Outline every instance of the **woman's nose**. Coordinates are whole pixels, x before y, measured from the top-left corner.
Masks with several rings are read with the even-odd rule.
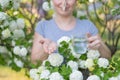
[[[62,3],[62,9],[65,11],[67,3],[67,0],[63,0]]]

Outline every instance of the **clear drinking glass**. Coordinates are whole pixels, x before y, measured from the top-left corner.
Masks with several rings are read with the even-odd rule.
[[[84,37],[73,37],[72,42],[73,48],[76,53],[81,54],[85,54],[87,50],[87,39]]]

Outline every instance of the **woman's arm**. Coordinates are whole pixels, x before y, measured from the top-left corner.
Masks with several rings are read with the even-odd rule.
[[[43,37],[39,34],[36,32],[35,31],[34,37],[33,46],[32,47],[31,60],[34,64],[35,63],[38,61],[45,61],[43,60],[47,59],[48,55],[52,53],[56,50],[57,46],[56,43],[50,40]]]
[[[44,52],[43,45],[43,44],[39,42],[44,39],[41,35],[36,32],[35,31],[34,37],[32,49],[31,57],[31,61],[34,63],[35,63],[40,60],[41,61],[45,60],[48,56],[48,54]]]

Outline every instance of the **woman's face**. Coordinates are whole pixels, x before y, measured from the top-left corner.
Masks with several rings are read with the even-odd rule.
[[[66,16],[71,15],[74,9],[76,2],[76,0],[52,0],[53,2],[55,13],[59,15]]]

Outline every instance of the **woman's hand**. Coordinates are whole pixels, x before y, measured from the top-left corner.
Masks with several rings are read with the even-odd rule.
[[[57,48],[57,44],[54,42],[48,39],[45,38],[39,42],[43,45],[43,48],[45,52],[46,53],[50,54],[54,52]]]
[[[92,35],[88,33],[87,36],[88,44],[88,48],[91,49],[95,50],[99,50],[102,44],[102,41],[100,36],[98,35],[92,36]]]

